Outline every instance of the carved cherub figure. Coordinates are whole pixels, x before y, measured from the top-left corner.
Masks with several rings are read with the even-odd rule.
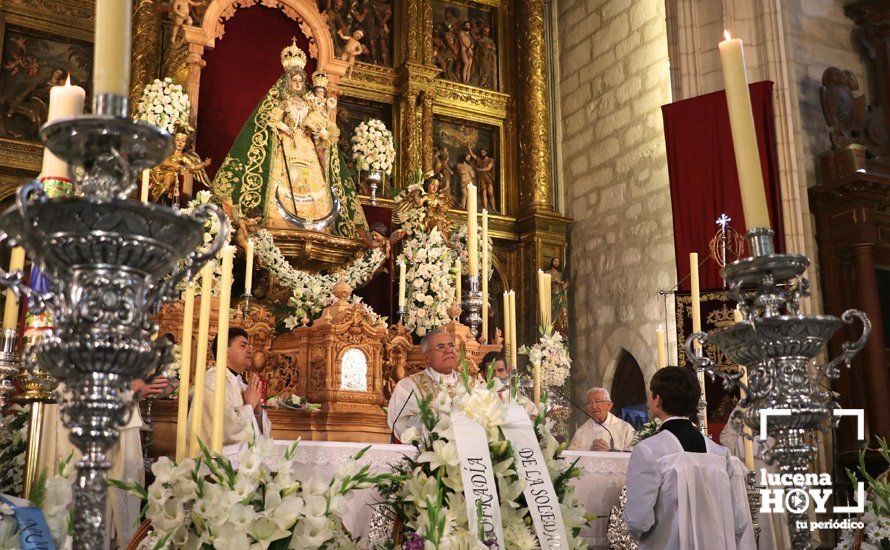
[[[368,49],[364,46],[360,42],[364,36],[364,32],[358,28],[350,36],[345,35],[342,31],[338,31],[338,36],[346,42],[340,55],[340,59],[349,63],[346,75],[346,78],[352,78],[353,71],[356,59],[360,55],[364,53],[368,53]]]
[[[203,5],[202,0],[171,0],[169,8],[174,22],[171,40],[174,47],[180,46],[184,39],[184,27],[185,25],[192,26],[194,21],[191,12],[191,7],[198,7]]]

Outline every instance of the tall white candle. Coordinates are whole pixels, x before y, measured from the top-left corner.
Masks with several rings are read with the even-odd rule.
[[[462,300],[462,263],[459,259],[455,261],[455,268],[456,272],[455,279],[455,303],[461,304]]]
[[[690,270],[691,302],[692,333],[701,331],[701,310],[700,297],[698,259],[698,254],[693,252],[689,254]],[[700,349],[700,345],[696,340],[695,349]]]
[[[504,349],[503,349],[507,362],[511,367],[511,368],[516,366],[512,363],[512,346],[511,339],[512,335],[511,330],[510,305],[509,292],[504,290],[503,297],[503,327]]]
[[[231,289],[232,283],[233,259],[235,247],[228,244],[221,252],[221,260],[222,270],[220,288],[216,357],[216,374],[214,390],[214,401],[212,425],[211,450],[217,453],[221,452],[223,444],[223,430],[227,377],[227,360]]]
[[[667,351],[665,345],[665,332],[663,327],[659,326],[656,331],[657,359],[658,357],[658,369],[661,369],[667,366]]]
[[[200,450],[198,442],[203,420],[203,402],[205,391],[205,378],[207,359],[209,331],[209,325],[212,299],[213,275],[215,268],[215,262],[211,261],[206,264],[201,272],[201,297],[199,313],[198,338],[196,349],[194,393],[191,406],[192,414],[189,439],[189,456],[197,456]]]
[[[50,89],[50,94],[47,123],[60,119],[74,117],[82,115],[85,97],[85,91],[82,87],[71,85],[70,74],[64,86],[55,86]],[[69,179],[68,164],[54,155],[48,149],[44,148],[41,178]]]
[[[545,330],[550,330],[552,323],[552,274],[544,272],[543,276],[544,290],[543,288],[544,310],[544,324]]]
[[[488,213],[486,209],[482,209],[482,228],[481,232],[482,244],[482,260],[481,273],[482,279],[481,283],[482,301],[482,326],[481,331],[484,343],[488,341],[488,315],[489,311],[488,296],[489,289],[488,284],[490,269],[490,264],[488,244],[489,240],[488,231]]]
[[[467,201],[468,229],[468,253],[469,251],[468,274],[471,277],[478,276],[478,248],[477,203],[476,186],[470,183],[467,187],[468,196]]]
[[[404,309],[406,302],[406,264],[403,262],[399,262],[399,276],[398,299],[398,305],[399,309]]]
[[[770,223],[754,121],[749,92],[744,57],[743,44],[741,40],[731,38],[727,30],[724,39],[718,46],[721,58],[730,123],[746,227],[749,229],[757,227],[770,227]]]
[[[247,242],[246,253],[245,282],[245,294],[249,296],[252,292],[252,282],[253,274],[254,254],[255,253],[253,240],[249,238]]]
[[[96,0],[96,11],[94,53],[94,61],[93,65],[94,77],[93,94],[98,95],[107,93],[127,96],[129,87],[131,50],[131,26],[132,0]]]
[[[140,189],[140,199],[142,203],[148,203],[150,194],[150,171],[151,170],[147,169],[142,172],[141,184]]]
[[[187,457],[188,444],[187,437],[187,426],[192,347],[192,335],[194,319],[194,310],[195,288],[194,283],[188,283],[184,296],[183,325],[181,341],[181,352],[180,381],[179,385],[176,438],[176,459],[179,463]]]
[[[17,329],[19,313],[19,301],[13,290],[7,290],[6,294],[3,321],[3,329]],[[8,270],[9,273],[23,270],[25,259],[25,249],[22,247],[14,247],[11,252],[10,264]]]
[[[510,319],[511,341],[512,346],[511,349],[511,363],[515,368],[518,364],[518,347],[519,347],[517,335],[517,316],[515,296],[515,291],[511,290],[509,293],[510,307]]]

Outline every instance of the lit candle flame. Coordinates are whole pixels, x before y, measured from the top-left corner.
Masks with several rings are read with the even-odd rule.
[[[732,39],[731,33],[727,30],[724,30],[724,37],[727,41]]]
[[[70,71],[67,76],[65,85],[66,87],[70,87],[71,85],[71,78]]]

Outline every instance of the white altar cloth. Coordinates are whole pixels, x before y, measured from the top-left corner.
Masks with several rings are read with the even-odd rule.
[[[388,472],[406,456],[413,457],[417,455],[417,447],[404,445],[314,441],[301,441],[296,447],[293,459],[294,475],[301,481],[307,480],[316,475],[325,480],[332,479],[338,469],[360,450],[370,445],[371,447],[359,461],[361,465],[368,464],[373,472]],[[361,548],[367,548],[369,531],[374,513],[373,504],[382,500],[375,488],[354,491],[354,496],[347,502],[347,512],[344,518],[344,525],[353,535],[362,537]],[[233,466],[237,467],[237,454],[243,445],[233,445],[223,448],[223,455],[233,462]],[[282,440],[275,440],[275,449],[283,454],[294,441]]]
[[[576,489],[576,495],[584,505],[587,512],[606,517],[593,520],[580,532],[590,548],[609,548],[606,534],[608,526],[608,516],[613,505],[617,505],[620,492],[626,481],[627,464],[631,453],[616,452],[564,451],[563,456],[570,464],[578,458],[578,466],[581,470],[581,477],[572,481]],[[369,444],[340,442],[302,441],[296,447],[293,459],[294,472],[298,480],[307,480],[314,474],[324,479],[332,478],[340,466]],[[374,511],[371,505],[381,500],[378,491],[371,489],[357,491],[347,505],[348,509],[344,522],[347,529],[355,535],[362,537],[362,548],[366,548]],[[368,464],[373,472],[388,472],[406,456],[415,457],[418,449],[414,446],[385,444],[370,444],[370,448],[362,458],[360,464]],[[223,448],[223,454],[237,467],[236,456],[242,445],[234,445]],[[275,449],[283,454],[292,441],[275,440]]]
[[[587,543],[589,548],[597,548],[608,549],[607,531],[608,527],[608,517],[613,506],[617,505],[620,493],[626,482],[627,467],[630,456],[629,452],[568,451],[563,451],[563,457],[570,463],[578,459],[577,465],[581,471],[581,477],[571,480],[576,489],[575,494],[584,505],[587,513],[605,517],[601,519],[594,519],[580,532]]]

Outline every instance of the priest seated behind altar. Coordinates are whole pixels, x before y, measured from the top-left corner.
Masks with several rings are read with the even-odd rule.
[[[604,388],[595,387],[587,390],[587,410],[590,418],[576,430],[569,446],[569,450],[586,451],[630,451],[635,431],[631,425],[612,414],[611,410],[613,405],[608,391]]]
[[[455,371],[457,359],[455,342],[452,335],[440,328],[436,328],[426,334],[422,339],[421,348],[426,360],[427,367],[422,371],[400,380],[395,387],[389,402],[387,420],[395,438],[402,440],[402,434],[409,428],[422,429],[419,404],[422,399],[435,397],[441,388],[446,388],[452,395],[460,378]]]
[[[733,465],[730,451],[702,435],[689,419],[695,413],[700,396],[700,387],[697,379],[691,370],[678,367],[665,367],[656,372],[650,383],[650,394],[647,401],[650,415],[663,421],[657,433],[639,442],[634,448],[627,467],[627,501],[625,517],[628,530],[639,543],[639,549],[679,550],[756,548],[744,482]]]
[[[253,435],[259,433],[271,435],[271,425],[265,412],[261,407],[262,385],[260,377],[255,373],[250,373],[247,382],[242,378],[252,365],[253,353],[248,334],[243,328],[233,327],[228,332],[226,383],[223,424],[223,446],[234,445],[250,441]],[[219,373],[216,367],[211,367],[206,371],[204,389],[203,408],[199,438],[207,444],[211,441],[215,395],[215,381]],[[217,335],[212,345],[214,359],[216,359]],[[189,425],[194,411],[190,410]]]

